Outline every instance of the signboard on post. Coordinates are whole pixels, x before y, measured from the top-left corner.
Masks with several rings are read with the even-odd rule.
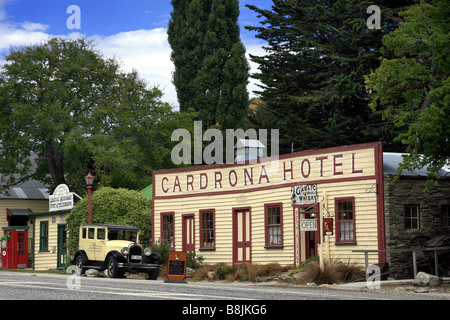
[[[317,231],[317,219],[300,219],[300,231]]]
[[[55,211],[72,209],[74,207],[73,194],[74,193],[70,192],[68,186],[64,184],[59,184],[61,185],[58,185],[53,194],[54,195],[49,195],[49,211]]]
[[[172,251],[169,252],[168,261],[167,274],[167,278],[166,282],[188,283],[184,280],[186,276],[186,267],[187,253],[183,252]]]
[[[333,235],[333,218],[323,218],[323,235]]]

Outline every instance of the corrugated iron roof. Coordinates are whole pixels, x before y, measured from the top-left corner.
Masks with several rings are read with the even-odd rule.
[[[403,160],[404,153],[396,153],[385,152],[383,155],[383,170],[385,174],[393,175],[397,175],[397,170],[400,164]],[[401,175],[403,176],[420,177],[426,177],[428,173],[427,170],[427,166],[423,167],[423,168],[412,171],[404,170]],[[443,167],[439,172],[441,177],[450,177],[450,168]]]
[[[7,192],[0,192],[0,199],[19,199],[40,200],[48,200],[49,196],[48,191],[48,186],[44,185],[43,183],[36,180],[30,180],[20,183],[8,189]]]

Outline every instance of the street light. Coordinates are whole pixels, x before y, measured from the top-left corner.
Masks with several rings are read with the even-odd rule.
[[[89,172],[87,176],[84,176],[88,191],[88,208],[89,224],[92,224],[92,211],[91,192],[94,179],[94,175],[93,177],[90,172]]]

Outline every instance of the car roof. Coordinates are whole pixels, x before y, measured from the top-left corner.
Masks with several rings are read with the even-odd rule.
[[[138,227],[130,226],[119,225],[103,224],[85,224],[80,227],[105,227],[109,229],[123,230],[134,231],[139,231],[139,229]]]

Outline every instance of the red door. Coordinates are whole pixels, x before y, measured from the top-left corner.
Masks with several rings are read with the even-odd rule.
[[[251,263],[251,228],[250,209],[239,209],[233,211],[233,261],[235,264],[246,263]]]
[[[194,227],[194,216],[190,214],[191,215],[183,215],[182,224],[182,250],[186,252],[190,251],[193,252],[195,251],[195,241],[194,234],[195,236]]]
[[[18,231],[17,234],[17,268],[21,269],[22,268],[28,268],[28,243],[27,230],[23,230],[25,231]]]

